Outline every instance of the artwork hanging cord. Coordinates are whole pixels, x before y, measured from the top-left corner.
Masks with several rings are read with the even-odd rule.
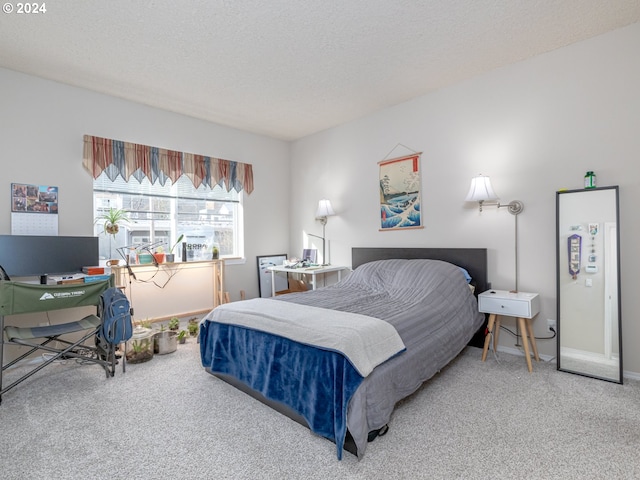
[[[421,186],[420,163],[421,152],[412,155],[385,160],[379,162],[380,209],[381,231],[398,230],[418,228],[423,228],[421,216]]]

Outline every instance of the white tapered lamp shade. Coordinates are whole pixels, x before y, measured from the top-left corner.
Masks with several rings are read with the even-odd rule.
[[[334,211],[329,200],[327,199],[323,199],[319,201],[318,208],[316,214],[316,218],[326,217],[335,215]]]
[[[489,177],[480,175],[472,179],[470,188],[465,201],[472,202],[472,201],[481,202],[498,200],[498,197],[493,190],[491,184]]]

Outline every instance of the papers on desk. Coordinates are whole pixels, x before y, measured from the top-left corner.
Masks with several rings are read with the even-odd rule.
[[[50,275],[48,278],[50,283],[61,285],[90,283],[107,280],[111,277],[107,274],[95,275],[88,275],[79,273],[77,274],[58,276],[54,276]]]
[[[84,283],[84,274],[72,274],[68,275],[48,275],[48,283],[59,284],[61,285],[66,284],[75,284]]]
[[[282,266],[287,270],[298,271],[310,270],[314,270],[324,268],[320,265],[311,265],[307,266],[299,265],[286,265]]]

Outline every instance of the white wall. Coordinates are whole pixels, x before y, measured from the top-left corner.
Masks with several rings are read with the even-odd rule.
[[[463,203],[472,177],[479,173],[490,175],[494,189],[505,203],[514,199],[524,202],[525,210],[518,218],[520,237],[520,290],[540,292],[543,308],[533,325],[537,337],[546,336],[546,318],[556,319],[555,228],[555,191],[564,188],[581,188],[586,170],[596,171],[599,185],[620,185],[621,225],[623,348],[624,369],[640,373],[640,351],[634,346],[640,335],[640,297],[636,292],[635,279],[640,267],[640,254],[636,246],[640,231],[636,207],[640,202],[640,122],[640,54],[640,23],[602,36],[536,57],[300,140],[292,144],[292,181],[291,252],[301,251],[306,242],[304,232],[321,233],[321,226],[313,220],[318,199],[330,198],[338,216],[328,218],[327,230],[332,264],[350,264],[350,248],[356,246],[488,247],[490,280],[495,288],[511,289],[514,284],[514,218],[505,209],[487,208],[480,215],[476,206]],[[424,230],[379,232],[378,160],[410,152],[399,144],[422,153],[422,197]],[[538,341],[540,353],[555,357],[555,341]],[[514,347],[514,338],[506,333],[500,336],[502,346]]]
[[[240,290],[244,289],[249,297],[258,296],[256,256],[285,252],[289,243],[288,190],[279,187],[289,179],[289,143],[232,129],[192,118],[0,68],[0,144],[2,148],[0,183],[0,234],[10,234],[10,186],[12,182],[59,186],[59,235],[93,235],[92,177],[82,168],[83,135],[88,134],[249,163],[253,165],[255,189],[251,195],[245,195],[244,211],[246,264],[228,266],[225,286],[233,299],[238,299]],[[0,252],[0,259],[7,252]]]
[[[491,279],[495,288],[512,288],[514,280],[513,217],[503,209],[488,208],[480,215],[475,207],[463,203],[472,176],[480,172],[491,176],[494,188],[504,202],[519,198],[526,206],[520,217],[520,290],[541,292],[543,310],[534,324],[536,336],[546,336],[546,318],[555,318],[555,191],[561,188],[580,188],[585,170],[595,170],[599,185],[620,185],[622,278],[623,354],[625,371],[640,372],[640,351],[633,345],[640,336],[640,298],[635,291],[635,277],[640,268],[640,256],[635,245],[640,232],[635,206],[640,204],[639,158],[640,78],[640,25],[635,25],[522,62],[289,144],[282,142],[0,68],[0,143],[2,150],[0,193],[0,234],[10,233],[9,185],[14,182],[60,186],[60,235],[92,235],[92,181],[81,165],[83,133],[253,163],[256,189],[245,201],[246,264],[227,268],[227,289],[235,300],[243,288],[249,297],[258,296],[256,256],[282,253],[299,254],[307,242],[306,232],[320,234],[321,226],[313,220],[318,199],[330,198],[339,216],[330,218],[327,227],[331,263],[349,265],[352,246],[423,246],[488,247]],[[424,230],[378,232],[378,161],[410,152],[398,143],[422,152]],[[541,353],[555,356],[555,341],[538,341]],[[501,334],[501,345],[513,346],[513,338]]]

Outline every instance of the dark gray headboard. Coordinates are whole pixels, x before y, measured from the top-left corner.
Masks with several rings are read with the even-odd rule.
[[[487,250],[479,248],[385,248],[355,247],[352,250],[352,269],[356,269],[360,265],[376,260],[395,259],[431,259],[445,261],[467,269],[475,286],[475,296],[489,289],[487,259]],[[485,321],[468,343],[471,346],[482,348],[484,344],[487,320],[485,317]]]
[[[388,248],[366,247],[353,247],[352,252],[352,270],[362,264],[377,260],[394,259],[432,259],[445,261],[466,269],[472,277],[476,294],[481,293],[489,288],[487,269],[487,249],[479,248]]]

